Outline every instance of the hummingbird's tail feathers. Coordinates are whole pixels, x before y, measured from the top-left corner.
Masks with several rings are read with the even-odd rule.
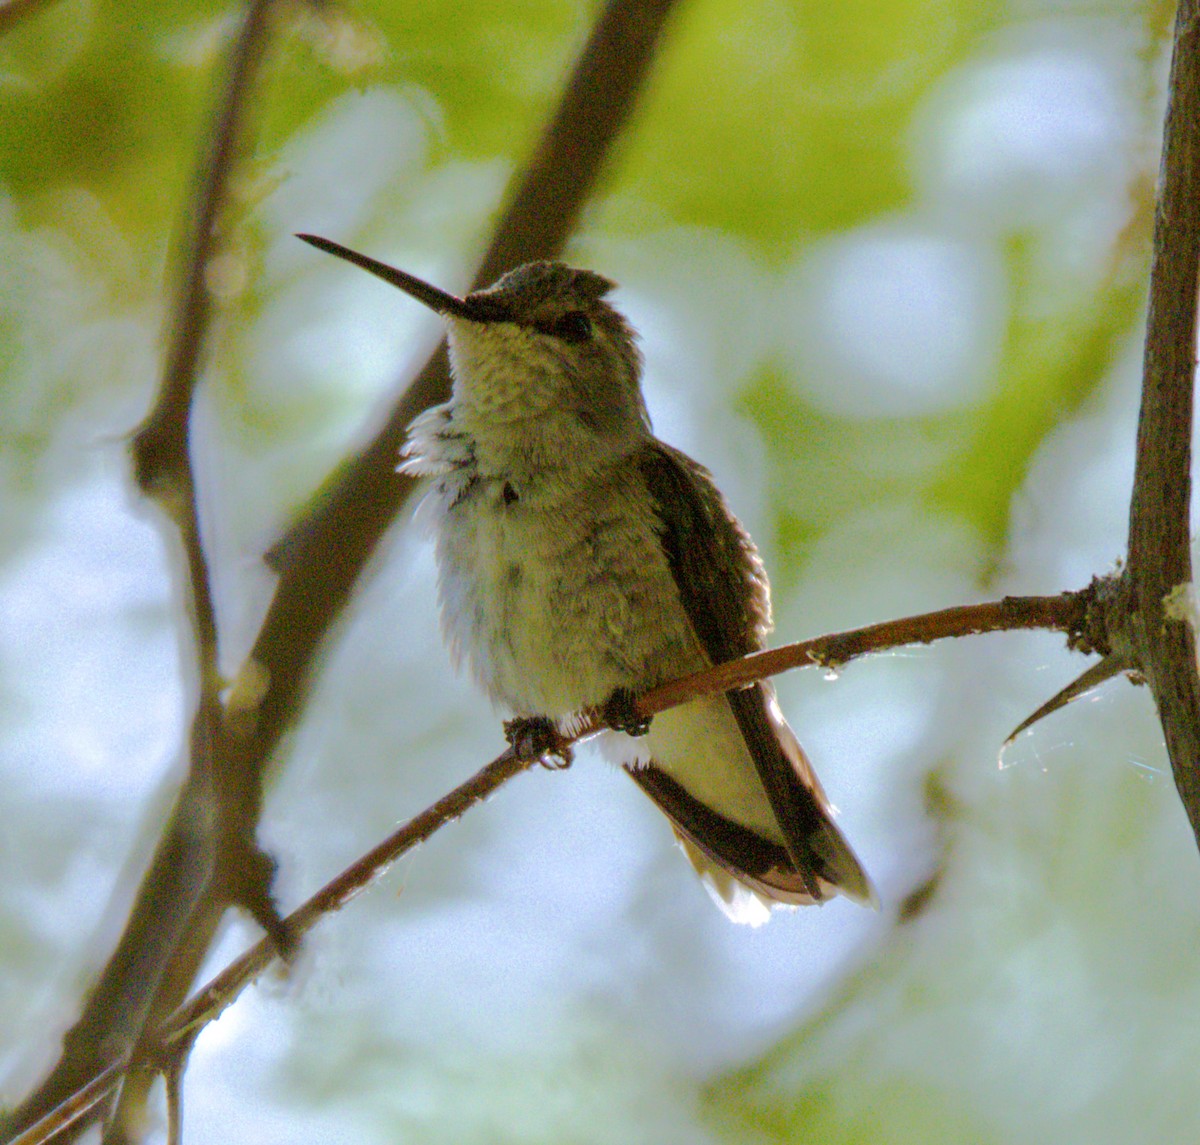
[[[652,762],[641,766],[626,766],[625,770],[669,819],[686,855],[721,909],[735,922],[759,925],[767,920],[772,905],[798,906],[819,903],[837,894],[840,888],[815,870],[798,870],[785,846],[767,838],[752,829],[726,818],[696,799],[663,769]]]
[[[757,928],[770,920],[773,906],[780,905],[774,902],[766,895],[753,889],[748,883],[741,882],[721,866],[711,861],[707,855],[682,832],[676,827],[675,832],[678,844],[715,904],[729,920],[737,924]],[[798,904],[785,904],[792,908]]]

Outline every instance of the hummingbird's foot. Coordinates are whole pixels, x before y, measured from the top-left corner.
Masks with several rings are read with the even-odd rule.
[[[552,770],[560,770],[569,767],[573,760],[573,753],[570,744],[566,742],[555,723],[547,717],[519,717],[503,722],[504,734],[511,747],[523,758],[537,758],[543,767]]]
[[[640,716],[636,709],[636,696],[629,688],[617,688],[601,708],[602,716],[610,728],[633,737],[645,736],[650,728],[651,718]]]

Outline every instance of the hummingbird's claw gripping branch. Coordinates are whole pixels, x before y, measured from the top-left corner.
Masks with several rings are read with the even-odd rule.
[[[633,737],[641,737],[648,733],[652,717],[641,716],[637,708],[637,698],[629,688],[616,688],[601,710],[603,721],[612,729]]]
[[[519,717],[504,722],[503,726],[506,739],[515,752],[524,759],[536,758],[548,770],[564,770],[573,763],[573,752],[569,743],[552,720],[546,717]]]

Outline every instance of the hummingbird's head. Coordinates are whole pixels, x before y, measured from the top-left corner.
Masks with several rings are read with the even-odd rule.
[[[456,401],[468,416],[503,424],[517,424],[560,414],[575,420],[582,431],[613,444],[628,443],[649,432],[649,422],[640,388],[641,358],[632,327],[605,299],[615,284],[598,274],[556,262],[533,262],[510,271],[491,286],[460,298],[403,272],[324,239],[299,234],[301,239],[370,271],[442,315],[449,328]]]

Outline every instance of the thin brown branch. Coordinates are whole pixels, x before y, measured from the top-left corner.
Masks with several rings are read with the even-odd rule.
[[[265,51],[273,0],[251,0],[232,52],[222,97],[209,134],[210,146],[204,159],[189,216],[193,220],[188,238],[183,270],[173,308],[173,331],[155,406],[133,437],[132,450],[137,481],[143,492],[165,498],[168,511],[188,513],[190,507],[176,503],[176,482],[190,470],[186,453],[188,421],[211,304],[207,279],[213,258],[219,248],[221,215],[227,202],[229,180],[243,141],[249,93]]]
[[[500,786],[538,762],[537,756],[522,757],[510,748],[381,842],[319,890],[286,919],[290,928],[302,936],[328,914],[339,910],[381,876],[399,858],[494,793]],[[196,994],[168,1020],[159,1035],[165,1044],[192,1033],[221,1014],[247,985],[260,975],[277,957],[269,942],[260,941]],[[573,743],[598,729],[568,737]]]
[[[520,758],[511,748],[371,850],[323,887],[285,920],[290,931],[300,938],[322,918],[342,907],[384,873],[400,856],[492,794],[498,787],[537,762],[536,757]],[[197,993],[164,1023],[153,1041],[169,1050],[182,1039],[193,1039],[204,1025],[218,1017],[278,956],[275,945],[265,938],[243,954]],[[20,1134],[4,1141],[4,1145],[40,1145],[95,1111],[119,1083],[133,1056],[128,1051]]]
[[[543,134],[519,184],[511,194],[502,221],[474,276],[472,288],[484,287],[520,263],[555,257],[574,229],[580,213],[598,179],[613,144],[631,114],[655,55],[674,0],[610,0],[580,55],[565,96]]]
[[[1155,228],[1142,393],[1123,605],[1129,648],[1119,650],[1143,671],[1156,702],[1176,783],[1198,841],[1200,837],[1200,676],[1197,672],[1195,632],[1185,610],[1168,606],[1172,594],[1192,581],[1189,527],[1193,387],[1196,365],[1196,323],[1200,266],[1200,4],[1195,0],[1182,0],[1177,10]]]
[[[48,5],[53,0],[3,0],[0,4],[0,36],[24,20],[32,16]]]
[[[232,50],[194,196],[193,220],[173,310],[173,330],[155,406],[131,440],[135,477],[144,494],[156,500],[176,524],[185,558],[188,607],[198,671],[198,696],[190,739],[189,772],[181,797],[208,804],[210,812],[183,826],[174,815],[163,837],[168,847],[179,826],[202,845],[175,865],[161,845],[157,854],[169,859],[160,870],[154,862],[141,891],[187,877],[189,894],[173,899],[169,916],[146,919],[152,927],[149,939],[158,955],[140,982],[146,999],[139,1019],[138,1042],[168,1007],[172,988],[185,992],[195,970],[182,982],[175,967],[183,965],[200,934],[206,947],[224,904],[238,901],[261,924],[281,950],[289,946],[270,892],[273,864],[257,845],[255,834],[261,806],[261,787],[226,749],[218,667],[218,635],[190,446],[191,412],[211,312],[210,271],[220,246],[231,178],[247,139],[251,95],[267,50],[275,0],[250,0]],[[105,1132],[105,1140],[125,1140],[125,1124],[140,1121],[151,1078],[134,1073]],[[137,966],[146,967],[146,946],[137,940],[144,916],[135,909],[112,962],[129,949]]]
[[[794,668],[839,666],[864,655],[903,646],[998,631],[1046,629],[1067,633],[1074,640],[1083,630],[1092,590],[1051,597],[1007,597],[999,601],[951,608],[810,639],[741,658],[665,684],[640,696],[634,706],[637,714],[647,717],[706,695],[724,692]],[[538,762],[537,756],[523,755],[510,748],[346,868],[287,918],[287,927],[299,937],[308,932],[326,915],[340,909],[380,877],[400,857],[492,795],[499,787]],[[215,1019],[278,957],[272,944],[264,939],[229,965],[168,1018],[155,1034],[155,1042],[170,1057],[181,1043],[188,1048],[203,1026]],[[565,749],[605,729],[600,713],[590,711],[554,749]],[[87,1086],[92,1106],[100,1101],[106,1088],[117,1084],[121,1071],[111,1068]],[[57,1133],[72,1110],[77,1118],[89,1107],[76,1097],[67,1113],[56,1110],[43,1122]],[[52,1135],[38,1124],[10,1145],[40,1145]]]
[[[108,1100],[120,1081],[131,1057],[131,1051],[127,1050],[78,1089],[15,1135],[4,1139],[4,1145],[40,1145],[94,1114],[95,1110]]]
[[[200,1028],[198,1026],[194,1032],[186,1033],[167,1046],[159,1039],[155,1039],[156,1048],[166,1092],[167,1122],[167,1145],[182,1145],[183,1121],[183,1081],[190,1055]]]
[[[64,1037],[62,1056],[51,1072],[0,1129],[15,1130],[57,1103],[96,1069],[136,1045],[152,1015],[154,995],[212,874],[217,850],[212,831],[216,756],[214,751],[221,726],[217,671],[217,632],[188,441],[193,392],[209,314],[206,270],[218,242],[218,222],[227,198],[230,175],[244,129],[248,94],[265,50],[271,0],[253,0],[235,42],[214,121],[206,136],[211,142],[201,167],[188,216],[195,219],[173,308],[173,326],[154,408],[133,439],[132,451],[139,488],[158,502],[176,527],[184,558],[186,607],[197,664],[198,692],[189,743],[189,773],[152,865],[153,874],[142,882],[127,928],[87,1000],[79,1020]]]
[[[788,670],[815,665],[834,670],[866,654],[914,644],[927,644],[938,640],[1001,631],[1047,629],[1076,635],[1084,629],[1091,590],[1054,596],[1006,597],[998,601],[949,608],[916,616],[878,623],[838,634],[827,635],[754,654],[663,685],[640,697],[636,705],[637,714],[649,717],[699,695],[741,688],[756,680]]]

